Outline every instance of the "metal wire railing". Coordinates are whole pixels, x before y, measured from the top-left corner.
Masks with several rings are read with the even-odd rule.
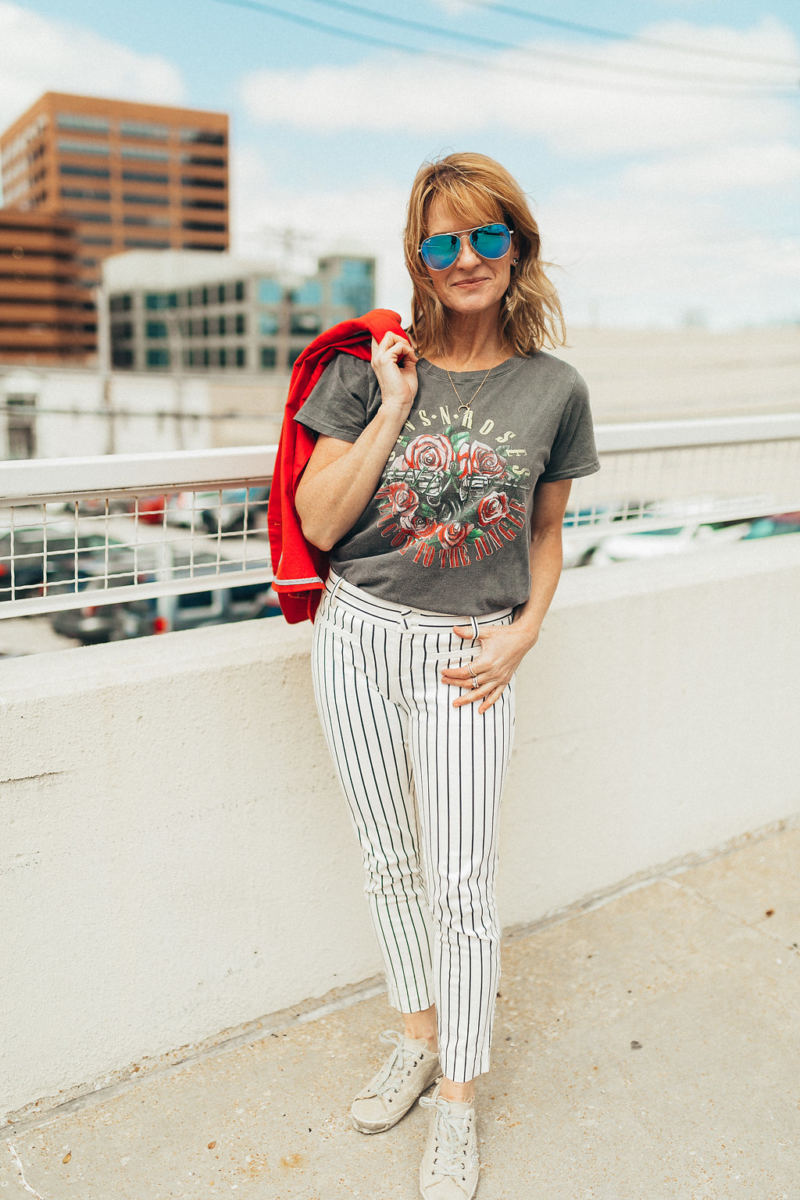
[[[219,451],[137,455],[63,460],[34,460],[0,466],[0,617],[21,616],[158,596],[269,584],[272,574],[266,531],[266,507],[276,448],[267,446]]]
[[[0,465],[0,617],[13,617],[165,596],[270,584],[272,574],[266,530],[266,505],[277,447],[265,445],[221,450],[14,462]],[[575,481],[565,522],[565,544],[579,549],[572,561],[583,562],[581,546],[593,547],[609,534],[666,528],[689,521],[726,522],[800,510],[800,413],[761,417],[598,425],[596,432],[603,470]]]

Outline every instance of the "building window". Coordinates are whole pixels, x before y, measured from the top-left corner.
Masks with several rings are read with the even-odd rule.
[[[86,188],[72,188],[62,187],[60,190],[61,197],[65,199],[91,200],[101,202],[110,202],[110,192],[105,190]]]
[[[300,288],[294,290],[292,294],[292,302],[299,306],[314,306],[321,305],[322,301],[322,291],[320,283],[315,280],[309,280],[303,284]]]
[[[91,167],[69,164],[61,164],[59,168],[60,174],[65,176],[86,177],[100,179],[106,179],[110,178],[110,169],[103,167]]]
[[[224,242],[210,243],[207,241],[201,242],[197,242],[190,240],[184,240],[181,245],[183,250],[201,250],[205,252],[212,252],[223,251],[225,248]]]
[[[140,238],[125,238],[125,244],[129,250],[169,250],[169,242],[160,239]]]
[[[315,313],[294,313],[291,318],[290,327],[291,334],[314,336],[321,331],[322,325],[319,315]]]
[[[168,307],[168,300],[166,295],[162,293],[147,293],[145,296],[145,308],[149,310],[160,310]]]
[[[204,337],[208,337],[210,332],[210,325],[209,318],[205,317],[202,322],[202,333]]]
[[[187,129],[185,128],[181,130],[181,141],[185,143],[189,143],[213,145],[225,145],[226,140],[224,132],[211,130],[195,129]]]
[[[136,193],[124,193],[122,198],[124,203],[149,205],[154,206],[167,206],[169,202],[168,197],[163,195],[151,195]]]
[[[236,281],[234,288],[234,297],[236,301],[243,301],[245,298],[245,285],[244,281]]]
[[[207,348],[202,351],[202,360],[204,368],[210,366],[210,353]]]
[[[64,215],[83,222],[106,223],[111,223],[111,218],[109,212],[89,212],[83,211],[65,210]]]
[[[242,335],[246,333],[246,318],[244,313],[235,313],[235,330],[236,334]]]
[[[113,341],[130,340],[133,336],[133,324],[129,321],[114,321],[111,326],[111,337]]]
[[[170,359],[169,350],[165,348],[151,348],[147,350],[146,361],[148,367],[169,367],[170,363]]]
[[[161,228],[168,228],[170,223],[168,217],[157,216],[146,214],[126,214],[123,218],[123,224],[130,226],[143,226]]]
[[[132,368],[134,358],[132,349],[115,345],[112,349],[112,366],[119,368]]]
[[[65,139],[58,139],[58,150],[64,153],[99,156],[107,157],[109,153],[109,147],[108,143]]]
[[[373,264],[371,260],[341,259],[339,273],[333,277],[331,287],[332,304],[347,307],[358,313],[367,311],[373,307],[374,288],[373,277]]]
[[[272,347],[262,346],[260,349],[260,359],[262,368],[274,368],[276,364],[276,348]]]
[[[220,367],[227,367],[227,351],[225,347],[221,347],[218,352],[218,361]]]
[[[192,166],[200,166],[222,168],[226,167],[226,159],[222,157],[210,155],[194,153],[183,153],[180,158],[181,164]]]
[[[227,227],[225,223],[208,221],[192,220],[184,220],[182,223],[182,229],[193,231],[225,232]]]
[[[217,286],[217,303],[225,303],[225,284],[221,284]]]
[[[150,172],[127,169],[122,171],[122,180],[125,182],[140,182],[164,185],[168,184],[170,178],[165,174],[158,174]]]
[[[264,313],[259,314],[258,324],[259,332],[262,336],[271,336],[277,333],[279,328],[279,323],[277,317],[272,314]]]
[[[112,244],[112,238],[109,236],[97,235],[83,235],[81,241],[86,245],[109,246]]]
[[[183,207],[188,209],[208,211],[223,211],[227,208],[224,201],[201,199],[197,199],[190,197],[183,199]]]
[[[168,334],[167,325],[165,321],[148,321],[146,324],[146,337],[154,339],[160,339],[167,338]]]
[[[147,122],[139,122],[127,120],[121,120],[119,127],[121,136],[164,141],[168,139],[168,127]]]
[[[111,312],[119,312],[130,311],[132,307],[132,298],[131,294],[116,294],[111,296],[109,304]]]
[[[226,182],[222,179],[216,179],[206,178],[202,176],[181,176],[181,182],[182,186],[221,190],[226,187]]]
[[[226,335],[227,329],[227,324],[225,316],[223,315],[218,317],[217,324],[217,333],[222,336]]]
[[[280,285],[277,281],[270,279],[259,279],[257,285],[257,298],[259,303],[264,304],[276,304],[280,302],[282,298],[282,290]]]
[[[169,162],[169,151],[152,148],[134,147],[122,146],[120,152],[122,158],[158,162]]]
[[[56,117],[56,125],[58,129],[75,132],[109,133],[109,121],[103,117],[85,114],[59,113]]]
[[[235,367],[242,368],[246,366],[246,349],[243,347],[237,347],[235,351]]]

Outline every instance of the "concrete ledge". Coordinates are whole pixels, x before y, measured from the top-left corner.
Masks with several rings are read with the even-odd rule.
[[[3,744],[0,793],[5,838],[0,863],[6,931],[0,967],[8,999],[0,1066],[4,1087],[0,1112],[30,1115],[106,1083],[163,1054],[178,1054],[263,1016],[374,976],[380,966],[361,892],[360,858],[317,725],[307,661],[310,630],[271,620],[7,661],[0,669]],[[800,538],[790,537],[725,547],[700,557],[566,573],[539,645],[521,669],[517,738],[503,814],[500,902],[505,927],[525,925],[650,869],[778,821],[800,809],[798,782],[786,749],[796,739],[800,654],[796,634],[796,597],[800,588]]]

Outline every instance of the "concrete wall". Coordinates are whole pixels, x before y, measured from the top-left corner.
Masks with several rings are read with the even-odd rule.
[[[1,1113],[47,1107],[150,1059],[377,973],[379,962],[361,893],[360,858],[317,725],[307,663],[310,630],[274,620],[13,660],[0,665],[0,778],[3,1034],[0,1043]],[[504,926],[528,922],[682,855],[711,847],[800,810],[796,755],[800,662],[797,632],[800,537],[714,549],[707,556],[566,573],[540,642],[521,668],[517,740],[503,813],[500,900]]]

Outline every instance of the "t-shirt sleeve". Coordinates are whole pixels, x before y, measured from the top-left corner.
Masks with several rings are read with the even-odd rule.
[[[600,467],[596,449],[587,385],[581,376],[576,373],[571,393],[564,409],[546,467],[539,478],[546,482],[578,477],[596,472]]]
[[[307,398],[295,416],[295,420],[316,432],[350,442],[355,442],[368,423],[369,388],[369,374],[373,372],[369,363],[346,353],[340,353],[328,364]]]

